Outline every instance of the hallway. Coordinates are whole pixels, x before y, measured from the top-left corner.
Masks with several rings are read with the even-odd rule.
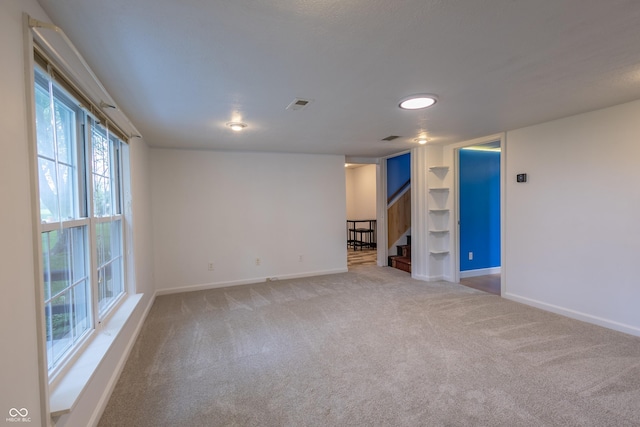
[[[501,294],[501,274],[492,274],[490,275],[479,276],[460,279],[460,284],[469,287],[493,294],[497,295]]]
[[[348,254],[347,264],[348,268],[353,266],[372,265],[376,265],[377,253],[377,249],[372,249],[358,250],[348,249]]]

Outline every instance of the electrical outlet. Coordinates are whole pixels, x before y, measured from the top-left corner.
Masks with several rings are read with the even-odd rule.
[[[214,271],[214,264],[213,262],[209,262],[208,265],[208,271]]]
[[[299,255],[298,262],[303,262],[304,258],[303,259],[303,255]]]
[[[260,258],[256,258],[255,262],[256,266],[260,266],[261,265],[261,261]]]
[[[469,260],[473,260],[473,252],[469,252],[468,257]]]

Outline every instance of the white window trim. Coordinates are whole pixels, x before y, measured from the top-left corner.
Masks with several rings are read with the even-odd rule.
[[[41,308],[44,300],[41,232],[60,228],[60,223],[42,223],[39,207],[39,190],[33,184],[31,199],[33,208],[32,219],[34,226],[33,238],[36,317],[38,338],[40,397],[41,412],[50,416],[54,420],[60,416],[72,411],[102,362],[142,300],[143,294],[136,294],[134,271],[133,237],[131,233],[130,184],[130,171],[121,169],[122,186],[121,217],[123,224],[122,237],[124,292],[106,316],[91,329],[72,353],[65,365],[52,378],[47,365],[47,357],[45,317],[44,312]],[[83,65],[91,79],[83,82],[73,70],[68,70],[73,78],[85,88],[97,84],[110,105],[115,103],[63,31],[52,24],[37,21],[24,13],[25,67],[25,77],[27,100],[29,108],[29,145],[32,182],[38,183],[37,134],[35,130],[34,77],[34,41],[38,39],[53,50],[48,53],[63,64],[68,64],[49,42],[51,38],[43,36],[43,30],[53,30],[56,34],[52,38],[61,36],[63,42],[69,46]],[[114,115],[110,114],[110,118],[122,128],[131,130],[129,134],[139,138],[140,133],[124,114],[116,109]],[[92,226],[92,217],[69,220],[68,224]],[[121,152],[119,158],[121,165],[125,160],[125,152]],[[142,324],[136,328],[135,336]],[[45,425],[50,425],[50,421],[46,421]]]
[[[78,182],[84,190],[84,194],[78,197],[78,201],[85,205],[84,217],[47,222],[40,221],[39,234],[60,229],[70,229],[76,227],[85,227],[89,238],[86,247],[88,257],[89,281],[87,290],[90,296],[90,326],[55,363],[48,371],[50,385],[55,384],[56,379],[67,370],[67,365],[72,363],[86,348],[86,344],[96,331],[112,314],[118,304],[127,295],[127,288],[124,284],[127,269],[126,246],[124,241],[125,219],[122,212],[100,217],[95,216],[93,179],[95,174],[93,167],[93,149],[92,128],[99,124],[80,111],[83,121],[77,125],[76,137],[73,143],[74,152],[84,152],[84,167],[79,169],[81,158],[77,155],[77,164],[72,165],[76,170]],[[98,224],[111,222],[121,220],[120,234],[121,280],[123,284],[122,292],[104,307],[100,309],[98,278],[97,239],[96,232]],[[109,146],[109,152],[111,172],[118,171],[111,183],[121,187],[116,191],[117,196],[122,199],[126,191],[123,187],[124,183],[121,175],[124,171],[121,156],[112,158],[113,152],[112,141],[107,128],[106,135]],[[56,84],[56,90],[61,92],[72,101],[79,102],[70,94],[66,93],[62,87]],[[114,192],[111,190],[112,208],[118,206],[122,210],[123,202],[114,203]],[[44,286],[44,278],[39,277],[40,288]],[[40,269],[42,269],[42,259],[40,259]],[[38,152],[36,136],[36,145],[35,152]],[[36,161],[41,157],[38,153]],[[76,216],[80,213],[76,208]],[[36,84],[34,80],[34,93]],[[114,159],[118,164],[113,164]],[[120,145],[120,140],[116,138]]]
[[[83,344],[84,348],[76,350],[75,359],[66,365],[49,388],[49,409],[51,417],[55,418],[71,412],[75,406],[86,387],[90,382],[100,364],[105,357],[109,349],[126,325],[127,321],[139,304],[142,298],[142,294],[131,295],[127,295],[119,301],[119,306],[111,312],[107,320],[91,332],[91,337]]]

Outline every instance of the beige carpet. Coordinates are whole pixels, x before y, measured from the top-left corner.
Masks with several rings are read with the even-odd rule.
[[[365,266],[342,274],[164,296],[157,298],[101,420],[100,426],[636,426],[640,425],[640,339],[524,306],[458,284],[417,282],[396,269]]]

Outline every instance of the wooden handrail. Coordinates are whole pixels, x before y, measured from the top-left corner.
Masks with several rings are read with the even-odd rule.
[[[404,191],[405,191],[406,188],[410,186],[410,179],[409,179],[396,191],[387,199],[387,204],[388,204]]]

